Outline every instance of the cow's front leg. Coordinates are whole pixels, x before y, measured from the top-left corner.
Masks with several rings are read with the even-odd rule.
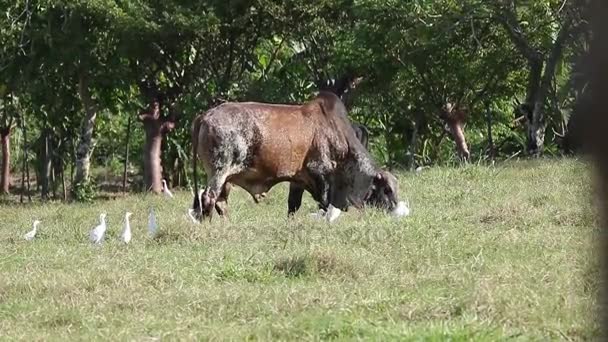
[[[322,157],[321,158],[310,162],[307,165],[308,172],[314,183],[314,189],[313,198],[318,202],[320,209],[326,210],[329,206],[331,198],[331,185],[333,182],[333,173],[337,164],[326,158]],[[324,156],[322,152],[320,156]]]
[[[288,216],[293,216],[299,209],[301,205],[304,191],[304,188],[294,183],[290,183],[288,198]]]
[[[318,182],[318,188],[320,192],[319,205],[320,209],[328,210],[326,209],[330,206],[331,193],[331,187],[329,179],[329,177],[325,176],[320,176]]]
[[[314,181],[315,187],[315,194],[313,194],[313,198],[317,201],[320,209],[327,210],[330,203],[331,197],[331,180],[328,174],[313,174],[312,177]]]
[[[336,185],[331,176],[324,178],[320,183],[320,190],[321,188],[319,207],[325,211],[324,215],[325,219],[330,223],[334,221],[339,217],[342,212],[339,208],[333,204],[336,191]]]

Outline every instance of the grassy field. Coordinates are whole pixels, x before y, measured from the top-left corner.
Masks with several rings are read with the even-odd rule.
[[[306,194],[305,204],[295,219],[286,220],[286,185],[273,189],[264,203],[257,205],[241,190],[232,192],[230,221],[215,220],[202,226],[191,224],[184,215],[191,200],[188,192],[178,193],[172,201],[157,196],[141,195],[89,204],[2,205],[0,212],[0,338],[26,340],[140,340],[257,339],[306,340],[333,339],[491,340],[511,338],[522,340],[552,339],[575,340],[597,337],[598,327],[593,319],[597,305],[598,265],[595,255],[596,220],[591,194],[591,172],[583,162],[569,159],[513,162],[492,167],[432,168],[419,173],[398,173],[402,197],[409,199],[413,215],[398,221],[371,209],[363,213],[351,210],[332,225],[311,220],[309,213],[315,211],[315,205]],[[101,211],[108,212],[109,228],[104,245],[95,247],[88,244],[88,231],[96,225]],[[147,208],[156,207],[162,235],[153,241],[146,237]],[[126,246],[118,242],[124,211],[132,211],[133,242]],[[42,221],[38,240],[27,242],[21,239],[35,217]]]

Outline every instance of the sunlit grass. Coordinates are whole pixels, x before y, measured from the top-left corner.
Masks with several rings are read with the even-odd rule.
[[[412,205],[412,216],[399,221],[371,209],[361,214],[354,209],[344,214],[332,225],[311,220],[308,214],[317,208],[308,196],[296,218],[287,220],[286,186],[279,186],[258,206],[242,191],[235,191],[230,201],[230,218],[198,226],[190,223],[185,212],[191,201],[189,192],[178,193],[173,201],[159,196],[141,195],[87,204],[3,205],[0,212],[0,335],[5,338],[28,340],[56,340],[62,338],[89,340],[144,340],[151,337],[178,339],[355,339],[452,338],[458,340],[492,340],[510,337],[526,339],[576,339],[596,337],[598,325],[593,321],[599,277],[595,254],[596,218],[592,209],[591,174],[583,162],[568,159],[515,162],[488,167],[436,168],[417,173],[398,173],[402,195]],[[107,212],[109,228],[104,245],[95,247],[88,242],[88,231],[97,224],[100,212]],[[133,242],[128,246],[118,242],[125,210],[132,211]],[[162,235],[151,241],[146,233],[148,207],[155,207]],[[38,238],[29,243],[21,239],[36,218],[42,221]]]

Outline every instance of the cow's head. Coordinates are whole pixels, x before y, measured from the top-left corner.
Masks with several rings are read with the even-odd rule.
[[[397,179],[388,171],[383,170],[378,172],[374,178],[370,189],[365,199],[365,203],[368,205],[373,206],[386,211],[393,211],[396,207],[398,203],[398,186]]]
[[[336,171],[331,182],[333,185],[330,197],[330,201],[333,206],[344,211],[346,211],[350,205],[360,208],[364,206],[366,198],[372,185],[372,181],[377,172],[375,166],[365,150],[358,143],[360,150],[351,150],[347,156],[347,158],[337,165]]]

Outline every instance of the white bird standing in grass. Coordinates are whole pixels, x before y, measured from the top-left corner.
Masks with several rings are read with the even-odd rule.
[[[100,224],[93,229],[90,233],[90,241],[95,244],[98,244],[102,242],[105,233],[107,228],[105,219],[106,217],[106,213],[102,213],[101,215],[100,213]]]
[[[320,208],[318,212],[309,214],[313,217],[313,218],[318,220],[321,219],[326,219],[330,224],[334,221],[341,215],[342,211],[339,209],[330,204],[327,211],[326,211]]]
[[[164,179],[162,179],[162,183],[163,185],[162,190],[167,197],[171,198],[175,197],[174,196],[169,189],[168,189],[166,180]]]
[[[328,222],[331,223],[334,221],[341,215],[342,211],[331,204],[330,204],[326,213],[325,216]]]
[[[123,231],[121,235],[121,241],[127,244],[131,241],[132,236],[129,218],[132,214],[131,212],[127,212],[125,213],[124,226]]]
[[[326,211],[322,209],[319,209],[319,211],[310,214],[311,217],[317,220],[319,220],[325,217],[326,213]]]
[[[403,202],[405,201],[400,201],[393,211],[391,212],[393,216],[400,217],[405,217],[409,215],[410,213],[409,203]]]
[[[28,241],[29,241],[33,240],[37,232],[37,227],[40,223],[40,221],[39,220],[35,220],[33,223],[33,229],[24,235],[24,239]]]
[[[157,235],[158,228],[154,211],[151,207],[150,210],[148,220],[148,232],[150,237],[153,238]]]

